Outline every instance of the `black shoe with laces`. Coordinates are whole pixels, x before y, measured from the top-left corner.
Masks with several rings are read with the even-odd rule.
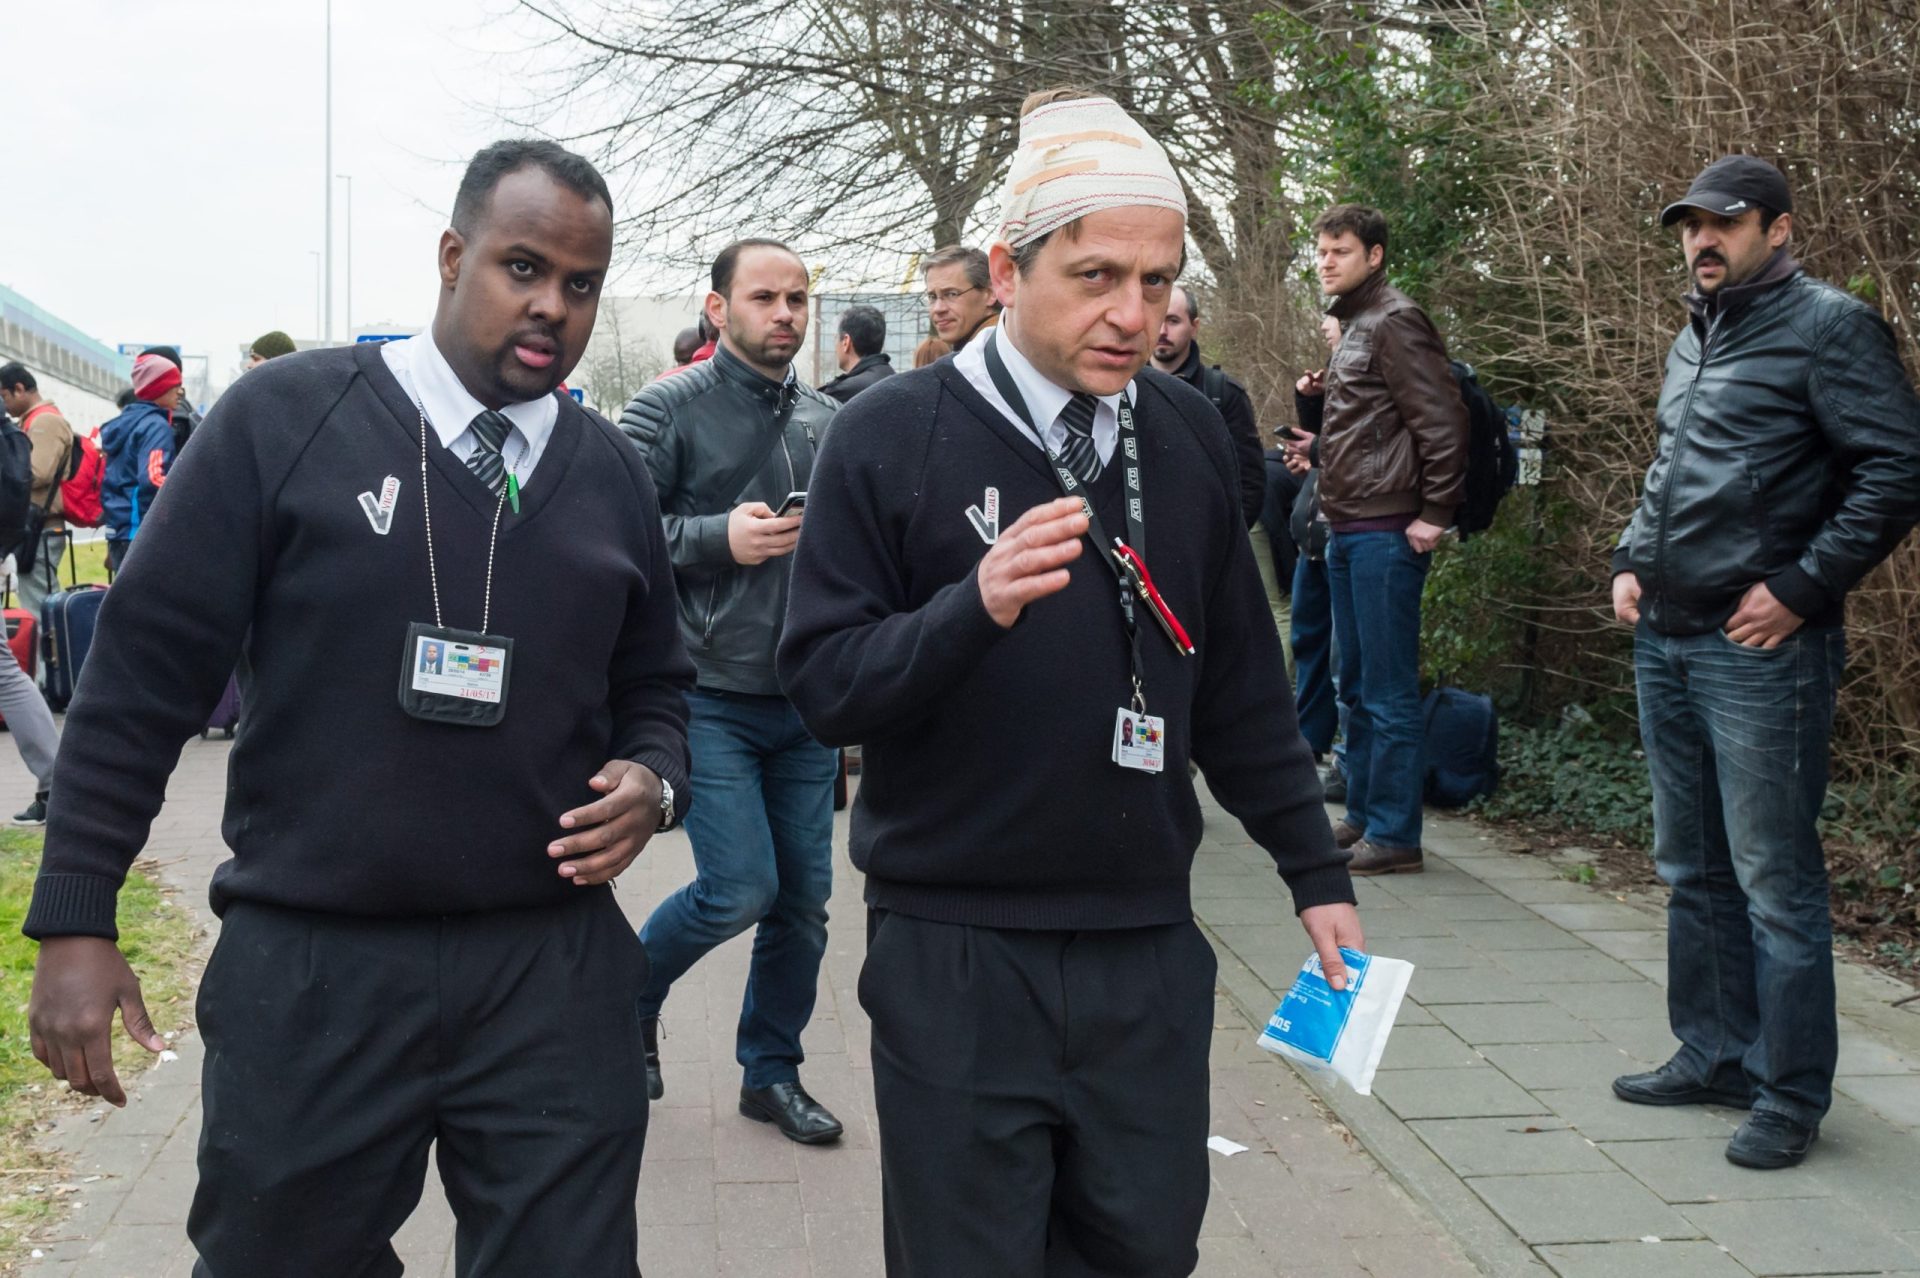
[[[33,802],[23,811],[12,816],[12,824],[18,826],[40,826],[45,824],[47,819],[47,802],[49,794],[46,790],[37,793]]]
[[[1818,1127],[1801,1124],[1771,1111],[1755,1110],[1738,1129],[1726,1148],[1726,1158],[1734,1164],[1754,1169],[1769,1170],[1791,1167],[1802,1161],[1818,1136]]]
[[[822,1144],[837,1141],[843,1133],[842,1123],[813,1097],[796,1081],[776,1083],[764,1088],[755,1089],[742,1086],[738,1110],[742,1115],[756,1121],[772,1123],[789,1139],[802,1144]]]
[[[1735,1089],[1705,1085],[1689,1080],[1670,1062],[1656,1071],[1620,1076],[1613,1081],[1612,1090],[1618,1098],[1636,1104],[1663,1106],[1713,1104],[1743,1109],[1751,1106],[1753,1098],[1750,1088]]]

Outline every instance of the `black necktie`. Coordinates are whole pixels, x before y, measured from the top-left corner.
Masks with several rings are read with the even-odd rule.
[[[1092,484],[1101,473],[1102,465],[1092,435],[1097,400],[1087,393],[1074,393],[1058,418],[1066,431],[1066,439],[1060,456],[1076,477],[1086,484]]]
[[[475,417],[469,426],[476,440],[476,446],[467,458],[466,463],[471,472],[493,492],[498,493],[504,480],[505,472],[502,449],[512,429],[512,424],[502,413],[487,409]]]

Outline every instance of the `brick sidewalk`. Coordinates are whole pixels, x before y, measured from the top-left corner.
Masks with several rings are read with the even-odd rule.
[[[804,1149],[737,1115],[733,1033],[749,951],[744,937],[714,953],[678,986],[666,1009],[663,1057],[668,1093],[652,1114],[640,1200],[643,1266],[649,1278],[808,1275],[853,1278],[880,1274],[879,1191],[866,1024],[853,993],[865,939],[857,876],[845,860],[843,824],[832,924],[818,1010],[806,1036],[805,1081],[847,1123],[847,1138],[835,1149]],[[1219,999],[1213,1048],[1212,1130],[1250,1147],[1232,1159],[1211,1155],[1214,1187],[1201,1246],[1204,1278],[1310,1275],[1317,1278],[1454,1278],[1474,1271],[1434,1217],[1405,1194],[1291,1071],[1252,1045],[1253,1028],[1231,1001]],[[193,1263],[182,1227],[192,1192],[198,1124],[199,1040],[188,1034],[177,1043],[181,1058],[140,1078],[125,1112],[99,1106],[61,1126],[56,1139],[73,1153],[79,1210],[39,1244],[46,1257],[24,1270],[35,1278],[184,1277]],[[225,852],[217,833],[228,746],[223,742],[189,743],[149,847],[187,903],[205,916],[205,884]],[[396,1240],[410,1275],[451,1275],[451,1217],[431,1176],[427,1196]],[[633,919],[690,875],[685,836],[668,835],[621,881],[622,902]],[[1267,951],[1297,965],[1306,946],[1284,903],[1266,902],[1247,933],[1264,933]],[[0,750],[0,795],[31,789],[13,753]]]

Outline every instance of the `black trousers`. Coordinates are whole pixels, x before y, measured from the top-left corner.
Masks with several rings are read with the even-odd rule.
[[[1194,923],[1104,932],[1032,932],[949,925],[873,910],[859,996],[872,1021],[872,1053],[882,1157],[885,1252],[889,1278],[1172,1278],[1193,1273],[1209,1184],[1206,1150],[1215,957]]]
[[[198,999],[199,1024],[206,1044],[198,1186],[188,1221],[200,1278],[390,1278],[403,1272],[390,1240],[420,1200],[431,1142],[457,1223],[455,1272],[463,1278],[638,1278],[636,1200],[647,1114],[637,997],[647,975],[644,953],[608,889],[599,887],[559,906],[423,919],[357,919],[241,903],[229,909]]]

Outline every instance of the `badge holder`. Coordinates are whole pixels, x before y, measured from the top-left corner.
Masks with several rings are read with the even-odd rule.
[[[481,629],[474,632],[444,626],[434,550],[428,475],[427,440],[429,425],[422,408],[417,405],[421,438],[421,487],[435,623],[410,622],[403,650],[398,691],[399,706],[407,715],[424,721],[479,728],[495,727],[505,719],[513,645],[512,638],[487,633],[491,612],[491,594],[501,512],[510,497],[518,510],[518,481],[511,469],[496,504],[490,536]]]

